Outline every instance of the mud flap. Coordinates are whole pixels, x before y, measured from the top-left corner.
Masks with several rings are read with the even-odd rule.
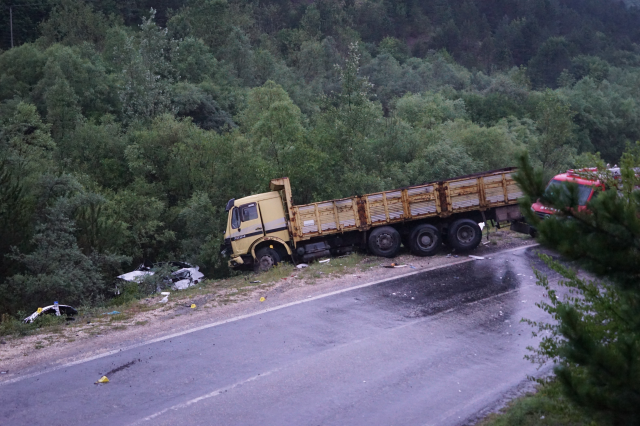
[[[532,229],[532,227],[526,223],[521,221],[512,221],[510,226],[510,230],[520,233],[525,234],[531,235]]]

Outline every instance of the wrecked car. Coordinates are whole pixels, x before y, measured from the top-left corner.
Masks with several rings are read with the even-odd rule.
[[[53,305],[47,306],[43,308],[38,308],[38,310],[23,320],[24,323],[31,323],[40,316],[47,315],[65,316],[70,320],[74,319],[70,317],[77,315],[78,311],[74,308],[70,306],[66,305],[61,305],[56,303]]]
[[[154,275],[158,269],[167,266],[178,269],[174,271],[168,276],[163,278],[167,283],[172,282],[171,286],[175,289],[182,290],[200,282],[204,278],[204,274],[199,271],[199,267],[183,262],[171,261],[173,262],[166,262],[156,263],[151,266],[142,264],[134,271],[118,276],[119,279],[132,282],[140,282],[148,275]]]

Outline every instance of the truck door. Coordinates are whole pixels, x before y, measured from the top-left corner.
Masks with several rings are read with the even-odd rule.
[[[234,208],[231,218],[231,228],[230,237],[232,244],[234,254],[238,255],[247,254],[253,242],[264,235],[264,232],[260,215],[258,203],[255,202],[242,205]]]

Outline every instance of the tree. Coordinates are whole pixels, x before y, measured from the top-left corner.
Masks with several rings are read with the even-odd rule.
[[[171,47],[176,43],[168,38],[166,29],[159,28],[154,21],[156,11],[151,9],[149,17],[143,20],[138,37],[125,35],[121,45],[116,46],[113,59],[121,70],[121,83],[119,93],[125,121],[130,122],[137,120],[148,120],[165,112],[172,110],[170,93],[171,85],[175,79],[174,70],[169,60]]]
[[[208,276],[219,276],[224,273],[226,262],[219,253],[219,248],[223,238],[219,232],[225,228],[227,216],[221,207],[214,207],[206,192],[195,192],[184,208],[180,211],[179,218],[184,224],[185,233],[187,237],[182,240],[182,251],[186,260],[200,266],[200,270]]]
[[[54,140],[60,141],[73,131],[78,123],[82,118],[81,112],[78,103],[78,98],[66,79],[61,75],[61,71],[58,69],[58,75],[56,76],[54,85],[49,88],[45,94],[45,98],[47,107],[47,120],[52,126],[51,134]]]
[[[571,67],[571,63],[568,43],[564,37],[549,37],[540,47],[537,53],[528,63],[528,70],[531,76],[532,81],[536,87],[555,87],[558,79],[562,71]]]
[[[595,275],[596,279],[590,279],[546,255],[543,260],[565,278],[559,285],[569,288],[569,294],[561,299],[544,276],[538,273],[539,282],[546,290],[549,302],[539,304],[558,321],[554,323],[531,323],[542,336],[541,344],[529,358],[536,361],[552,360],[556,365],[554,370],[566,396],[601,424],[634,425],[640,421],[640,303],[640,202],[638,167],[640,163],[640,144],[625,153],[621,161],[621,178],[614,178],[600,162],[597,172],[586,173],[588,177],[604,182],[607,188],[588,204],[586,212],[578,208],[578,185],[572,184],[544,191],[543,172],[534,170],[527,158],[523,157],[516,178],[526,195],[523,205],[523,211],[537,228],[540,242],[553,249]],[[538,199],[558,212],[548,219],[540,220],[530,210],[531,202]]]
[[[195,38],[200,39],[215,52],[224,45],[231,31],[233,22],[232,21],[233,17],[230,13],[229,3],[225,0],[192,0],[175,16],[170,19],[168,26],[176,38],[183,38],[191,36]]]
[[[104,15],[100,12],[94,12],[91,4],[85,3],[80,1],[66,0],[61,0],[55,4],[48,19],[40,24],[40,28],[43,38],[48,44],[52,44],[56,42],[61,42],[68,45],[80,44],[84,42],[90,42],[99,44],[103,41],[110,23]]]
[[[431,129],[444,122],[467,117],[464,101],[462,99],[454,100],[445,99],[441,94],[426,92],[423,94],[406,94],[396,102],[396,114],[409,123],[414,126]]]
[[[396,38],[392,37],[386,37],[380,42],[379,49],[380,53],[385,53],[390,55],[394,57],[398,62],[402,63],[408,59],[409,55],[409,50],[406,44],[400,40]]]
[[[549,175],[555,174],[568,168],[572,165],[576,150],[574,146],[574,125],[571,119],[574,115],[566,101],[550,90],[546,90],[538,103],[536,120],[540,134],[540,138],[530,147],[533,157],[539,162]]]
[[[32,243],[34,250],[25,254],[15,248],[9,257],[23,265],[25,270],[9,278],[0,292],[12,296],[12,300],[7,301],[7,310],[15,312],[16,306],[29,309],[49,304],[56,300],[75,305],[91,303],[104,296],[105,286],[100,267],[108,265],[115,266],[127,260],[126,257],[94,253],[86,254],[79,248],[75,234],[77,230],[72,217],[77,209],[84,204],[85,194],[81,185],[72,177],[68,175],[54,176],[46,175],[41,178],[39,203],[41,207]]]

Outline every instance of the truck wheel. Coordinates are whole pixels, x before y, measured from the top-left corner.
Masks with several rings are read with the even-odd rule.
[[[420,256],[431,256],[436,254],[440,248],[442,243],[442,237],[440,231],[435,226],[427,224],[422,224],[416,226],[412,231],[409,238],[409,245],[413,254]]]
[[[280,257],[276,250],[267,247],[263,247],[256,252],[256,261],[257,269],[261,271],[267,271],[280,262]]]
[[[401,241],[401,237],[398,231],[392,227],[388,226],[384,226],[382,227],[376,228],[370,233],[368,241],[368,246],[370,250],[374,255],[388,258],[396,256],[400,249]]]
[[[482,232],[477,223],[469,219],[459,219],[452,224],[449,228],[448,237],[448,242],[450,246],[461,252],[472,250],[478,246],[482,238]]]

